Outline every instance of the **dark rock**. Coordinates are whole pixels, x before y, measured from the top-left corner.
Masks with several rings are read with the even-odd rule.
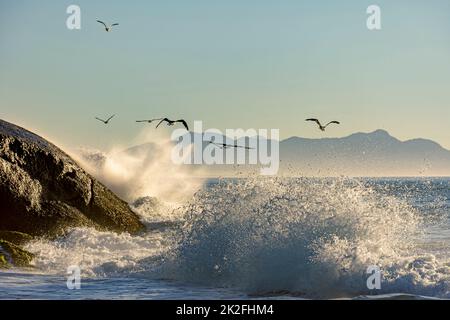
[[[141,231],[144,227],[136,214],[131,211],[127,204],[84,171],[76,162],[60,149],[46,140],[22,128],[4,121],[0,119],[0,230],[16,231],[26,233],[33,236],[56,236],[62,234],[68,227],[89,226],[104,230],[135,233]]]
[[[7,269],[11,267],[11,265],[9,263],[7,258],[4,253],[1,252],[1,249],[0,251],[0,269]]]
[[[29,267],[34,255],[22,249],[18,246],[8,241],[0,240],[0,268],[8,268],[12,265],[19,267]]]
[[[19,232],[11,231],[0,231],[0,240],[4,240],[12,243],[19,246],[23,246],[24,245],[28,242],[33,240],[33,237],[27,234]]]

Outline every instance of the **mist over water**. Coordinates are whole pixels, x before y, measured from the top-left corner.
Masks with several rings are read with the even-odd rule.
[[[72,156],[91,174],[125,200],[131,203],[142,197],[155,197],[168,202],[183,202],[190,198],[203,184],[203,179],[197,178],[201,170],[192,166],[175,165],[171,157],[174,144],[170,139],[151,128],[143,130],[141,134],[134,140],[134,147],[115,146],[107,152],[92,149],[80,148],[72,152]]]

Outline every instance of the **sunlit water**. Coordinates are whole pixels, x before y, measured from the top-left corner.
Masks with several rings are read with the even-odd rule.
[[[133,206],[149,229],[146,233],[136,236],[97,231],[90,229],[74,229],[63,238],[54,241],[40,240],[28,244],[26,249],[36,254],[32,270],[13,270],[0,272],[0,299],[228,299],[267,298],[295,299],[334,298],[450,298],[450,179],[325,179],[250,178],[246,179],[211,181],[184,205],[169,205],[154,199],[142,199]],[[77,265],[82,269],[81,290],[69,290],[66,285],[67,266]],[[367,267],[377,265],[382,271],[381,290],[367,290]]]

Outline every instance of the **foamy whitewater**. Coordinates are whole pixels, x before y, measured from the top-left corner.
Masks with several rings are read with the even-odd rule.
[[[0,272],[0,298],[80,299],[94,298],[119,299],[172,299],[321,298],[381,299],[386,298],[450,298],[450,179],[332,179],[248,177],[237,179],[192,180],[189,188],[177,188],[178,196],[166,199],[163,194],[172,188],[161,184],[158,195],[152,170],[140,163],[134,165],[141,173],[115,174],[113,180],[107,170],[130,166],[123,164],[143,157],[139,152],[125,158],[91,157],[103,162],[93,173],[109,186],[118,190],[147,226],[147,232],[136,236],[79,228],[71,230],[66,236],[53,241],[39,240],[28,244],[25,249],[36,254],[33,269]],[[67,266],[78,265],[82,271],[82,290],[68,290],[66,286]],[[382,271],[381,290],[368,290],[366,283],[368,266],[377,265]],[[138,189],[134,188],[132,178],[138,178]],[[176,177],[184,177],[184,172],[176,171]]]

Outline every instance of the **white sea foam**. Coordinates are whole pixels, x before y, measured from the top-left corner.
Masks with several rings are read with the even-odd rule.
[[[111,276],[118,273],[123,274],[122,270],[126,269],[127,271],[132,272],[139,269],[139,261],[146,257],[155,256],[161,253],[165,246],[163,237],[159,234],[148,234],[141,236],[132,236],[126,233],[120,234],[109,232],[103,232],[88,228],[75,228],[69,232],[66,236],[55,241],[46,240],[42,239],[28,243],[25,249],[33,252],[36,256],[32,263],[38,270],[52,274],[65,274],[68,267],[74,265],[81,267],[83,276],[92,277]]]
[[[273,292],[289,292],[310,297],[350,297],[369,292],[366,285],[367,266],[378,265],[383,272],[382,289],[379,293],[405,292],[449,297],[449,265],[438,261],[431,255],[421,255],[416,244],[421,235],[423,221],[415,210],[404,202],[394,197],[382,196],[352,180],[273,179],[269,179],[249,179],[236,182],[225,181],[198,194],[186,209],[186,221],[181,238],[170,259],[166,259],[154,272],[160,272],[162,277],[186,281],[211,286],[237,287],[254,294],[265,294]]]
[[[236,288],[250,294],[263,295],[278,293],[288,293],[310,298],[319,297],[324,298],[355,297],[373,293],[382,294],[405,293],[446,298],[450,297],[450,263],[448,259],[438,259],[421,246],[423,226],[427,223],[422,218],[422,214],[400,199],[377,192],[355,180],[343,179],[316,179],[249,178],[238,180],[224,180],[199,192],[182,208],[167,207],[158,201],[145,198],[137,203],[135,208],[149,224],[160,221],[182,221],[182,225],[173,225],[167,229],[153,230],[142,236],[120,235],[88,229],[76,229],[57,241],[37,241],[28,245],[27,249],[38,254],[35,263],[38,268],[47,272],[65,272],[67,265],[81,264],[83,270],[91,277],[121,275],[174,280],[195,285]],[[371,265],[380,266],[382,273],[382,289],[376,292],[367,290],[365,270]]]

